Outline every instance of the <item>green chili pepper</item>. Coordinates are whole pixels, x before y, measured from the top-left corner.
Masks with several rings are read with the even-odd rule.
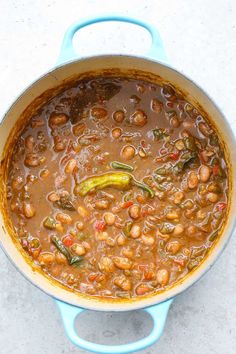
[[[130,235],[130,231],[132,227],[133,223],[132,221],[127,221],[124,226],[123,231],[123,232],[125,235],[125,236],[129,237]]]
[[[111,187],[122,190],[126,190],[135,185],[144,190],[148,192],[151,198],[155,195],[153,190],[145,184],[141,182],[135,180],[132,175],[124,172],[117,172],[113,173],[107,173],[97,176],[90,177],[84,180],[80,183],[75,186],[74,193],[83,197],[91,191],[101,190],[107,187]]]
[[[55,229],[57,224],[56,220],[52,217],[46,217],[46,218],[43,223],[44,227],[51,230]]]
[[[152,130],[155,140],[159,141],[160,140],[164,138],[170,136],[167,133],[166,129],[162,128],[158,128],[160,129],[154,129]]]
[[[81,262],[83,259],[83,257],[79,256],[73,256],[67,247],[65,247],[61,240],[56,236],[54,234],[51,238],[52,243],[56,246],[59,251],[66,257],[70,265],[72,265]]]
[[[218,235],[218,231],[216,231],[212,233],[209,238],[209,241],[212,242],[216,239]]]
[[[173,224],[165,222],[165,223],[162,224],[160,228],[160,232],[164,234],[168,234],[172,233],[175,227]]]
[[[114,169],[120,169],[129,171],[133,171],[135,169],[131,166],[117,161],[113,161],[112,163],[111,161],[111,167]]]
[[[189,136],[189,137],[184,138],[184,142],[185,146],[188,150],[195,151],[197,150],[197,148],[195,140],[193,136]]]

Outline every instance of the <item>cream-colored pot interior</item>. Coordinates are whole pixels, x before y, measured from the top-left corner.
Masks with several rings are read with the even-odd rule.
[[[231,195],[231,206],[229,212],[227,221],[222,235],[217,242],[209,255],[199,267],[181,282],[169,289],[156,295],[140,299],[136,299],[127,301],[123,300],[116,301],[107,299],[102,300],[74,293],[47,278],[41,273],[32,268],[29,262],[26,261],[19,248],[8,233],[1,212],[0,217],[1,230],[0,237],[0,244],[5,252],[16,266],[30,281],[48,294],[62,301],[81,307],[90,309],[108,311],[106,310],[122,311],[141,308],[162,302],[173,297],[187,288],[200,278],[213,264],[215,260],[226,244],[232,232],[235,223],[236,207],[236,195],[235,191],[236,173],[236,146],[233,134],[228,123],[219,110],[206,94],[191,81],[171,68],[157,62],[142,58],[126,56],[99,56],[75,61],[59,67],[53,70],[41,78],[29,87],[17,100],[10,108],[6,114],[0,126],[0,152],[2,161],[4,148],[10,133],[15,125],[16,121],[30,103],[47,90],[55,88],[65,80],[71,77],[76,76],[92,71],[117,68],[124,72],[131,70],[136,70],[150,73],[159,76],[165,80],[172,83],[186,93],[188,101],[198,102],[214,123],[221,135],[225,144],[226,153],[231,169],[231,178],[232,182]]]

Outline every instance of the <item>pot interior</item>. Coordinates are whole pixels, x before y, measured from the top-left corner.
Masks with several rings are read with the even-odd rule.
[[[127,56],[98,56],[69,63],[54,69],[35,82],[19,97],[6,114],[0,126],[0,137],[1,171],[0,177],[1,189],[1,207],[0,222],[2,231],[0,237],[0,244],[10,259],[23,274],[30,281],[48,294],[65,302],[88,309],[122,311],[141,308],[164,301],[173,297],[184,290],[200,278],[212,265],[219,254],[226,245],[234,226],[234,217],[236,210],[235,195],[234,190],[236,174],[236,147],[233,134],[226,120],[215,104],[211,100],[196,84],[173,69],[157,62],[142,58]],[[69,290],[65,287],[49,278],[32,266],[29,258],[21,251],[21,247],[16,238],[12,229],[7,220],[4,205],[4,195],[3,197],[6,158],[6,154],[13,137],[19,134],[19,129],[25,124],[27,117],[39,108],[44,102],[57,94],[63,88],[78,79],[99,74],[117,76],[121,75],[143,79],[157,83],[163,82],[169,82],[184,94],[185,98],[199,109],[215,127],[223,143],[229,169],[230,188],[229,193],[230,206],[226,223],[222,234],[212,248],[208,256],[201,265],[175,285],[162,292],[150,296],[129,300],[122,299],[118,300],[102,299],[83,295]]]

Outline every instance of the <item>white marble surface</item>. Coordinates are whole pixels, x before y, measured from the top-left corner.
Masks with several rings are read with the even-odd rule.
[[[68,25],[80,18],[85,16],[114,11],[130,15],[137,15],[148,21],[154,22],[159,28],[170,60],[177,69],[191,77],[215,99],[235,129],[236,115],[236,4],[235,0],[173,0],[157,1],[111,0],[107,1],[53,0],[0,0],[0,67],[1,77],[0,92],[0,115],[2,115],[12,101],[25,86],[54,65],[58,54],[63,34]],[[224,253],[213,268],[202,280],[176,299],[171,309],[164,334],[158,343],[142,352],[146,354],[199,354],[233,354],[236,350],[236,245],[235,234]],[[13,267],[2,252],[0,252],[0,354],[55,354],[86,353],[71,344],[65,335],[59,314],[53,300],[27,282]],[[81,53],[86,54],[117,52],[140,53],[148,47],[150,40],[144,31],[137,32],[132,28],[115,24],[109,27],[105,25],[84,30],[76,39]],[[80,331],[86,338],[109,343],[120,343],[137,338],[148,331],[151,323],[136,313],[121,315],[87,313],[79,322]]]

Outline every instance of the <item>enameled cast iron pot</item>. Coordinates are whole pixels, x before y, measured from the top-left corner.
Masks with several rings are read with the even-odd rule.
[[[133,70],[147,72],[153,75],[157,75],[176,86],[185,92],[189,101],[197,103],[202,107],[207,115],[212,118],[214,124],[224,143],[228,162],[231,182],[230,197],[230,205],[227,220],[223,233],[204,262],[198,268],[182,281],[167,290],[156,295],[127,301],[112,301],[107,299],[101,300],[71,292],[57,283],[51,281],[41,273],[34,270],[21,253],[19,245],[10,237],[1,211],[0,218],[1,231],[0,236],[0,245],[19,271],[36,286],[55,299],[59,307],[67,335],[75,345],[87,350],[98,353],[128,353],[140,350],[152,344],[160,338],[166,319],[169,307],[175,296],[182,292],[198,280],[205,272],[211,268],[215,260],[225,247],[234,227],[236,210],[236,194],[235,190],[236,174],[236,144],[230,127],[223,115],[209,96],[192,81],[166,64],[167,60],[159,34],[155,27],[140,20],[114,15],[82,20],[72,25],[67,31],[64,38],[58,64],[55,68],[36,81],[21,94],[8,110],[0,126],[0,153],[2,162],[5,144],[11,131],[16,126],[16,122],[28,106],[38,97],[48,90],[57,87],[70,77],[82,75],[86,72],[117,68],[122,72]],[[150,51],[145,57],[121,55],[105,55],[78,59],[78,55],[74,51],[72,42],[74,34],[80,29],[91,24],[105,21],[121,21],[138,25],[146,29],[152,37],[152,46]],[[75,318],[86,309],[101,311],[124,311],[142,309],[149,313],[153,319],[153,329],[148,336],[136,342],[122,345],[110,346],[96,344],[85,340],[79,337],[75,330],[74,325]]]

